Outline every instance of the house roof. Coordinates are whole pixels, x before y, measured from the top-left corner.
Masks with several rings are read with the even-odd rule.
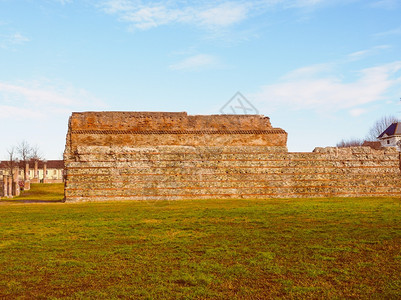
[[[47,163],[47,169],[64,169],[64,161],[62,160],[48,160]],[[0,169],[4,169],[8,168],[8,161],[1,161],[0,165]],[[42,161],[38,161],[38,167],[39,169],[43,169],[44,165],[44,162]],[[25,167],[25,165],[23,161],[20,161],[18,165],[20,169],[24,169]],[[34,169],[34,160],[30,160],[29,163],[29,167],[30,169]]]
[[[382,147],[380,141],[364,141],[364,144],[363,142],[362,146],[369,147],[373,149],[378,150],[382,149]]]
[[[401,122],[394,122],[382,133],[378,136],[378,138],[382,138],[385,135],[390,136],[397,135],[401,135]]]

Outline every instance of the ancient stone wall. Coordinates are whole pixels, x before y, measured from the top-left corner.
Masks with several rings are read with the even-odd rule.
[[[203,130],[192,125],[181,129],[187,133],[157,133],[163,125],[151,127],[154,133],[137,133],[147,131],[142,127],[137,127],[130,123],[133,129],[117,129],[125,132],[120,134],[110,133],[88,132],[84,130],[107,130],[96,128],[77,129],[85,126],[85,123],[73,127],[74,115],[71,119],[65,156],[66,174],[66,186],[65,191],[66,201],[193,199],[212,198],[220,199],[227,198],[316,197],[339,196],[401,196],[401,178],[399,153],[393,148],[382,150],[374,150],[368,147],[342,148],[318,148],[312,153],[288,153],[285,146],[286,136],[284,130],[272,128],[269,121],[259,116],[252,116],[253,120],[242,117],[244,124],[257,124],[256,129],[242,127],[238,123],[236,128],[230,127],[220,128],[216,125],[208,128],[208,132],[221,129],[220,133],[191,133],[188,139],[189,130]],[[159,141],[154,145],[149,145],[148,137],[153,137],[152,141]],[[136,130],[136,133],[128,133],[124,130]],[[239,133],[228,133],[235,130]]]
[[[240,145],[259,146],[279,146],[286,147],[287,134],[283,129],[271,127],[269,118],[258,115],[218,115],[204,116],[200,115],[190,116],[185,113],[133,112],[86,112],[84,113],[73,113],[69,122],[69,129],[67,135],[66,154],[74,153],[78,146],[147,146],[170,145],[201,146],[209,145],[220,146],[236,146]]]

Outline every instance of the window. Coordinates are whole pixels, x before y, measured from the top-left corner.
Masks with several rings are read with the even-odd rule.
[[[387,144],[390,144],[390,140],[387,140]]]

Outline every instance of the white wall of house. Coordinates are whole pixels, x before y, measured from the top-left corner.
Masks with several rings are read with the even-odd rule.
[[[59,169],[47,169],[47,173],[46,178],[49,179],[63,179],[63,170]],[[38,173],[39,179],[43,179],[43,169],[38,169]],[[33,179],[34,177],[34,170],[32,169],[29,170],[29,175],[30,179]],[[23,176],[23,171],[20,171],[20,176]]]
[[[401,136],[383,136],[380,140],[382,146],[385,147],[397,147],[399,151],[400,149],[401,151],[400,146],[401,140]]]
[[[46,178],[49,179],[58,180],[62,180],[63,178],[63,170],[61,169],[47,169],[47,173]],[[19,178],[21,180],[25,179],[24,178],[24,170],[20,168],[18,172]],[[0,170],[0,175],[10,175],[9,172],[10,174],[9,170]],[[43,179],[43,169],[38,169],[38,173],[39,179]],[[32,179],[34,178],[34,171],[35,170],[31,169],[29,171],[29,178]]]

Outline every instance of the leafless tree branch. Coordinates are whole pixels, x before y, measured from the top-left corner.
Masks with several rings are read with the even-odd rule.
[[[389,127],[392,123],[397,122],[400,120],[396,117],[392,115],[386,115],[388,116],[384,116],[376,121],[372,126],[369,131],[368,136],[367,134],[366,140],[371,141],[377,141],[377,137]]]
[[[336,144],[336,147],[342,147],[340,148],[347,147],[354,147],[361,146],[363,143],[363,141],[359,139],[354,139],[344,140],[344,139],[342,140]]]
[[[44,159],[42,154],[37,145],[36,145],[32,147],[31,148],[31,153],[30,158],[34,160],[38,160],[36,161],[42,160]]]

